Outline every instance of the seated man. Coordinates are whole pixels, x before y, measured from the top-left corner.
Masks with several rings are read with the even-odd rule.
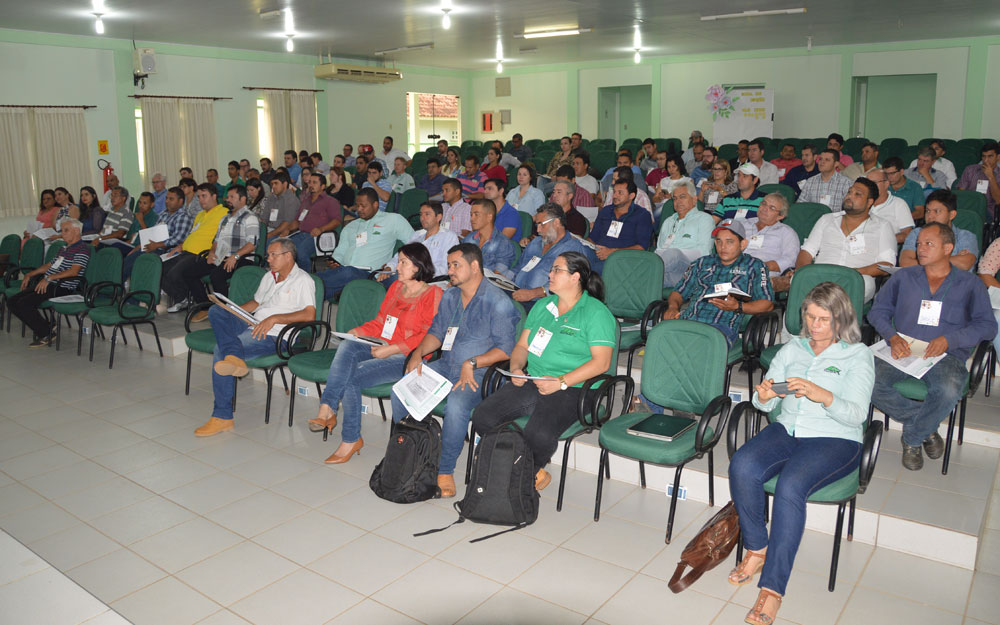
[[[748,163],[749,140],[744,139],[737,142],[737,156],[731,159],[730,160],[730,165],[731,171],[735,171],[744,164]]]
[[[257,216],[266,222],[268,231],[268,240],[287,236],[293,232],[292,228],[298,215],[300,202],[291,186],[289,174],[283,171],[277,171],[272,178],[270,186],[272,191],[265,199]]]
[[[523,163],[532,157],[532,150],[523,143],[523,138],[520,133],[516,133],[512,136],[511,143],[511,147],[508,152],[521,163]]]
[[[946,183],[946,188],[951,188],[951,186],[958,178],[954,165],[949,159],[945,158],[946,148],[944,142],[938,139],[932,139],[928,146],[933,151],[933,158],[932,167],[945,175]],[[914,159],[909,166],[910,170],[918,166],[918,159]]]
[[[714,222],[709,214],[695,209],[697,205],[696,190],[692,182],[686,181],[675,187],[672,194],[674,214],[664,220],[659,233],[656,252],[664,261],[664,272],[663,287],[673,286],[682,278],[689,265],[698,258],[711,253]]]
[[[747,242],[746,253],[764,262],[771,276],[777,276],[795,266],[800,245],[798,236],[793,228],[781,222],[787,217],[789,206],[786,197],[779,193],[772,193],[763,197],[756,216],[743,221],[744,232]]]
[[[377,156],[377,160],[383,163],[385,169],[389,169],[396,158],[402,157],[407,166],[410,164],[410,157],[403,151],[394,147],[394,140],[390,135],[383,138],[383,152]]]
[[[465,200],[478,199],[483,197],[483,186],[487,179],[486,174],[479,170],[480,160],[478,156],[474,154],[468,154],[464,160],[465,169],[455,177],[462,187],[462,195]]]
[[[180,245],[171,249],[168,253],[171,257],[163,262],[162,273],[162,287],[167,296],[166,300],[171,299],[171,292],[175,296],[170,306],[164,301],[158,305],[157,312],[161,314],[165,312],[174,313],[187,309],[189,302],[189,295],[183,275],[186,266],[199,260],[199,255],[210,249],[217,233],[220,222],[230,212],[217,199],[215,194],[216,188],[214,184],[204,183],[198,186],[197,197],[202,209],[194,218],[190,232]]]
[[[460,238],[466,236],[472,229],[470,218],[471,206],[462,196],[462,183],[454,178],[450,178],[443,183],[442,188],[444,200],[443,208],[444,214],[442,225],[444,229],[452,231]]]
[[[118,176],[114,174],[110,174],[106,182],[109,189],[104,194],[101,200],[101,206],[106,212],[111,210],[111,196],[114,189],[119,187],[120,183]],[[126,190],[126,201],[128,198]]]
[[[623,168],[629,170],[632,175],[633,180],[639,189],[645,191],[646,187],[643,173],[639,167],[633,163],[631,152],[627,149],[620,149],[617,156],[616,166],[607,170],[602,177],[601,182],[601,188],[609,195],[615,181],[621,178],[613,176],[613,173]]]
[[[518,210],[506,202],[504,195],[505,186],[503,180],[492,178],[487,180],[483,187],[484,199],[488,200],[493,203],[494,207],[501,207],[496,210],[494,222],[497,228],[506,239],[514,241],[519,241],[521,237],[521,219]],[[479,230],[473,222],[472,231]],[[490,266],[488,261],[486,267]],[[475,201],[471,204],[475,206]]]
[[[435,277],[447,275],[447,258],[448,250],[458,244],[459,240],[455,234],[441,227],[443,212],[442,203],[435,201],[429,201],[421,204],[419,216],[422,229],[416,231],[407,243],[420,243],[429,251],[434,267]],[[398,264],[398,254],[393,256],[391,260],[383,266],[383,272],[376,274],[375,279],[388,288],[394,282]]]
[[[439,172],[441,164],[437,157],[432,157],[427,159],[427,173],[420,178],[416,184],[416,188],[423,190],[428,194],[428,199],[438,201],[442,199],[442,188],[443,184],[448,178]]]
[[[906,176],[902,160],[898,157],[889,157],[883,164],[883,171],[889,180],[890,186],[889,191],[894,195],[903,199],[910,208],[912,218],[916,221],[924,217],[925,195],[920,185]]]
[[[135,220],[138,224],[138,230],[150,228],[158,223],[158,214],[154,209],[156,199],[152,192],[142,192],[137,200],[134,214]]]
[[[230,187],[227,199],[229,212],[221,221],[207,257],[192,256],[171,273],[170,282],[163,285],[164,290],[176,300],[188,293],[193,304],[205,303],[209,299],[202,281],[205,276],[209,276],[212,291],[228,296],[228,280],[236,269],[253,263],[252,255],[256,248],[260,232],[259,221],[256,215],[248,211],[246,188],[239,186]],[[192,316],[192,322],[202,322],[209,317],[206,309]],[[178,280],[184,285],[177,285]]]
[[[283,155],[284,166],[286,172],[289,177],[289,184],[299,179],[303,170],[298,163],[298,154],[293,150],[286,150]]]
[[[574,182],[577,186],[581,187],[590,194],[595,207],[599,202],[599,195],[600,185],[596,178],[589,174],[589,169],[591,163],[589,153],[582,152],[574,155],[573,161],[574,177]]]
[[[749,162],[759,169],[759,184],[778,184],[780,178],[777,166],[763,159],[765,149],[762,141],[755,139],[749,143],[748,150],[748,154]]]
[[[356,157],[355,164],[355,173],[351,184],[359,191],[368,178],[367,171],[369,161],[369,157],[364,154],[360,154]]]
[[[272,161],[269,157],[264,157],[259,160],[260,166],[260,178],[263,183],[269,187],[272,179],[277,172],[274,170]]]
[[[997,336],[997,325],[986,289],[972,274],[953,267],[950,261],[955,242],[951,229],[946,225],[934,222],[923,226],[917,241],[918,266],[904,268],[895,273],[881,289],[868,316],[869,321],[891,347],[891,358],[898,359],[910,356],[913,338],[929,343],[924,354],[927,358],[946,355],[920,378],[928,386],[925,401],[910,400],[898,392],[892,385],[912,377],[880,358],[875,359],[875,384],[872,395],[872,404],[888,416],[902,423],[903,466],[910,470],[919,470],[923,464],[921,444],[931,459],[940,458],[945,443],[937,433],[938,426],[961,399],[968,374],[965,363],[978,343]]]
[[[852,183],[836,169],[839,158],[839,152],[828,148],[820,152],[816,163],[820,175],[809,177],[801,186],[802,190],[798,198],[799,202],[821,203],[833,209],[840,206]]]
[[[406,161],[401,157],[396,157],[393,165],[393,169],[386,178],[392,192],[395,192],[398,196],[410,189],[415,188],[413,177],[405,171],[406,167]]]
[[[802,160],[797,157],[795,147],[792,143],[784,143],[781,148],[779,158],[772,159],[771,163],[777,168],[779,179],[779,183],[783,181],[790,170],[802,164]]]
[[[915,225],[909,207],[905,201],[889,192],[890,183],[884,171],[875,169],[866,178],[876,184],[880,193],[871,210],[871,214],[882,219],[891,225],[898,243],[903,243]]]
[[[168,238],[161,242],[151,242],[140,248],[137,244],[124,260],[123,267],[123,276],[126,280],[130,277],[133,265],[141,253],[154,253],[162,256],[175,247],[180,246],[191,231],[193,220],[184,209],[184,195],[180,187],[172,187],[167,191],[165,199],[165,211],[160,218],[168,227]]]
[[[993,218],[996,213],[996,206],[1000,201],[1000,166],[998,166],[998,154],[1000,154],[1000,145],[994,141],[987,141],[981,149],[981,162],[967,166],[963,172],[958,185],[958,189],[976,191],[986,196],[988,213]]]
[[[344,160],[344,166],[347,167],[351,166],[355,166],[356,161],[356,157],[352,155],[354,149],[352,144],[345,144],[341,154],[340,155]]]
[[[875,277],[885,275],[878,264],[895,265],[897,244],[890,223],[869,214],[878,193],[877,186],[866,178],[858,178],[850,188],[842,203],[843,211],[821,216],[802,245],[796,261],[796,269],[814,262],[839,265],[856,269],[863,276],[865,287],[864,301],[870,301],[875,293]]]
[[[153,189],[152,193],[154,200],[154,211],[159,217],[165,210],[165,198],[167,191],[166,184],[166,180],[162,173],[154,173],[151,181]]]
[[[833,133],[828,136],[827,149],[834,151],[839,156],[836,160],[835,167],[836,171],[840,172],[845,167],[849,166],[854,162],[852,157],[844,153],[843,154],[844,137],[838,133]]]
[[[316,320],[315,283],[311,276],[295,264],[295,245],[285,237],[269,243],[267,258],[270,270],[264,274],[254,296],[249,302],[239,303],[242,308],[253,315],[258,324],[250,327],[244,320],[218,305],[210,307],[208,314],[216,339],[212,376],[214,399],[212,415],[206,423],[194,431],[195,436],[206,437],[233,429],[233,408],[236,379],[250,373],[246,361],[257,357],[275,353],[277,336],[286,324]]]
[[[658,151],[654,158],[655,167],[647,171],[645,178],[647,188],[659,189],[659,185],[662,179],[668,177],[667,166],[667,152],[663,151]]]
[[[216,188],[216,197],[225,198],[225,186],[218,182],[219,178],[218,170],[214,168],[209,168],[206,172],[206,183],[211,184]]]
[[[20,284],[20,292],[9,298],[8,305],[11,313],[32,330],[33,340],[28,347],[40,347],[49,345],[55,338],[55,331],[52,325],[39,309],[40,304],[52,298],[72,294],[78,285],[80,280],[74,278],[83,276],[90,258],[90,247],[81,240],[82,226],[81,221],[66,216],[60,223],[60,232],[66,244],[51,262],[43,265],[25,275]],[[41,278],[35,283],[36,277]]]
[[[816,164],[817,148],[812,144],[805,144],[802,148],[802,164],[790,169],[782,180],[782,184],[789,186],[794,190],[797,197],[801,192],[802,186],[808,178],[819,174],[819,170]]]
[[[308,191],[302,194],[297,216],[290,229],[295,233],[288,236],[296,245],[296,261],[299,267],[308,272],[311,268],[311,259],[316,252],[315,239],[324,233],[334,231],[342,222],[343,217],[340,202],[326,193],[326,178],[323,174],[315,173],[309,178]]]
[[[606,206],[600,211],[588,238],[592,242],[596,245],[596,250],[587,249],[593,270],[600,274],[604,263],[611,254],[623,249],[645,250],[651,242],[653,224],[652,219],[648,212],[635,203],[637,190],[634,182],[627,180],[620,180],[615,183],[613,190],[613,206]]]
[[[644,177],[648,173],[657,168],[657,162],[656,157],[659,151],[655,140],[651,138],[646,138],[642,143],[641,148],[640,159],[638,165]]]
[[[378,202],[378,211],[383,212],[386,210],[388,200],[392,192],[392,188],[388,180],[383,177],[383,167],[381,161],[375,160],[367,166],[367,179],[362,185],[362,189],[366,188],[370,188],[377,194]]]
[[[648,194],[640,189],[635,179],[632,169],[628,167],[622,166],[611,170],[612,183],[604,197],[603,207],[607,207],[612,206],[614,202],[613,193],[613,187],[620,182],[631,181],[637,187],[636,196],[634,202],[643,208],[653,217],[653,205]],[[594,219],[596,222],[596,215]],[[643,180],[643,186],[645,185]]]
[[[905,171],[905,176],[920,185],[926,194],[931,191],[938,189],[945,189],[949,188],[946,176],[944,172],[934,167],[935,153],[933,149],[928,146],[919,149],[915,165]]]
[[[703,256],[690,265],[673,292],[669,296],[665,319],[683,319],[702,322],[714,326],[723,333],[729,346],[733,345],[739,337],[739,329],[743,314],[757,314],[770,311],[773,307],[773,296],[767,269],[762,261],[744,253],[747,245],[741,222],[719,225],[713,232],[717,254]],[[730,295],[704,300],[705,296],[730,287],[739,289],[750,296],[750,301],[744,302]],[[691,303],[682,313],[681,306],[686,301]]]
[[[383,267],[392,257],[396,241],[406,243],[415,233],[405,218],[396,213],[389,213],[378,210],[378,196],[373,188],[363,188],[358,192],[357,199],[358,218],[352,221],[344,227],[331,261],[327,262],[329,269],[319,274],[325,286],[325,299],[330,299],[340,292],[351,280],[367,278],[372,269]]]
[[[420,367],[429,367],[455,384],[447,398],[441,441],[441,456],[438,473],[438,483],[442,497],[453,497],[457,493],[453,473],[464,443],[472,410],[480,403],[482,396],[479,387],[486,369],[491,365],[508,359],[515,342],[514,332],[520,316],[504,292],[484,279],[481,253],[476,245],[463,243],[452,248],[448,256],[448,273],[451,287],[445,291],[432,324],[424,338],[408,357],[405,369],[407,373]],[[408,414],[404,404],[393,394],[393,420],[398,422]],[[441,359],[423,364],[423,358],[441,348]]]
[[[319,152],[314,152],[310,154],[310,159],[315,172],[322,174],[325,176],[328,175],[331,166],[323,160],[322,154]]]
[[[523,304],[527,310],[536,299],[547,295],[548,277],[554,261],[562,252],[573,251],[584,253],[585,247],[566,230],[565,214],[560,206],[552,203],[547,203],[538,209],[533,219],[538,235],[527,244],[518,263],[505,274],[520,288],[511,296]]]
[[[712,215],[716,224],[724,220],[745,219],[756,216],[758,208],[763,196],[757,189],[759,185],[759,172],[756,166],[751,163],[745,163],[739,167],[736,173],[736,179],[738,191],[723,198],[716,207]]]
[[[572,204],[581,189],[572,182],[560,179],[556,182],[548,201],[558,205],[564,210],[566,229],[572,234],[582,238],[587,232],[587,218]]]
[[[564,165],[557,170],[553,179],[556,182],[562,181],[572,183],[573,193],[572,201],[574,206],[583,207],[594,207],[594,203],[591,194],[581,187],[575,185],[575,169],[569,165]]]
[[[848,178],[852,182],[862,176],[871,178],[870,174],[879,169],[878,158],[879,147],[876,143],[869,142],[862,145],[861,156],[861,161],[852,163],[842,170],[841,174]]]
[[[926,200],[925,213],[925,220],[927,224],[936,223],[947,225],[951,228],[955,239],[955,244],[951,253],[950,263],[961,270],[972,271],[979,254],[978,238],[974,234],[968,231],[954,226],[952,222],[957,216],[957,199],[954,193],[948,190],[938,190],[931,193]],[[907,267],[918,264],[917,253],[917,243],[919,234],[922,228],[918,227],[911,230],[906,238],[899,256],[899,267]]]
[[[702,160],[689,174],[696,187],[699,189],[703,181],[711,178],[711,174],[712,168],[718,156],[718,152],[716,148],[712,147],[705,147],[702,154]]]
[[[515,254],[514,243],[500,232],[494,223],[497,216],[494,200],[484,198],[472,201],[471,216],[472,232],[462,239],[462,243],[475,244],[481,251],[483,259],[483,268],[499,274],[505,274],[514,263]]]
[[[230,161],[227,166],[228,175],[230,179],[224,187],[219,197],[228,197],[228,190],[235,186],[245,186],[245,179],[241,177],[241,172],[240,163],[237,161]]]
[[[696,141],[685,154],[686,155],[690,152],[690,156],[683,156],[682,161],[685,166],[685,171],[692,171],[703,159],[704,151],[706,147],[704,140],[700,141]]]
[[[129,232],[135,219],[133,212],[127,208],[128,192],[125,188],[119,186],[111,190],[111,203],[104,220],[101,234],[90,242],[96,247],[101,244],[112,246],[120,251],[123,255],[128,253],[132,248],[122,243]]]

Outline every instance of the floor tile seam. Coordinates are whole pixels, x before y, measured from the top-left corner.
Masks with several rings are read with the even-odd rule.
[[[901,480],[897,480],[896,484],[904,484],[920,488],[924,488],[937,491],[950,493],[956,495],[980,500],[989,499],[993,489],[990,488],[987,495],[980,496],[958,492],[954,490],[950,490],[936,486],[932,486]],[[969,467],[966,465],[961,465],[971,469],[977,469],[974,467]],[[978,470],[982,470],[980,467]]]
[[[167,573],[167,575],[188,586],[220,605],[225,609],[229,609],[233,605],[243,600],[248,598],[270,586],[281,581],[290,576],[307,567],[300,564],[264,546],[247,539],[243,541],[230,546],[223,550],[198,562],[193,563],[180,570],[175,573]],[[210,597],[198,589],[192,584],[179,577],[180,574],[199,565],[204,563],[208,560],[214,558],[241,546],[246,542],[250,542],[257,547],[263,549],[276,556],[292,564],[294,568],[286,574],[255,590],[234,600],[227,605],[223,605],[217,600]],[[343,584],[337,584],[343,587]]]
[[[967,607],[968,599],[966,599],[966,608],[961,612],[957,612],[941,606],[924,601],[920,601],[886,590],[865,584],[861,582],[862,576],[856,584],[856,588],[863,588],[867,590],[898,599],[919,606],[932,608],[950,614],[957,615],[964,618]],[[969,585],[971,591],[972,582],[970,581]]]
[[[173,575],[145,557],[126,546],[119,543],[120,548],[143,561],[146,564],[153,567],[163,574],[159,578],[139,588],[137,588],[111,602],[106,602],[98,597],[99,600],[110,608],[110,603],[116,602],[157,583],[168,577],[173,577]],[[58,569],[64,575],[71,578],[70,573],[75,570],[88,565],[99,559],[107,556],[115,552],[111,552],[92,560],[75,566],[65,571]],[[86,589],[82,584],[74,580],[77,584]]]
[[[235,530],[223,525],[219,522],[215,521],[208,516],[199,514],[198,515],[206,520],[211,521],[223,527],[229,531],[248,540],[251,540],[273,530],[278,528],[281,524],[289,523],[302,517],[314,510],[320,512],[320,510],[305,506],[305,509],[286,519],[273,526],[268,527],[252,536],[245,536]],[[254,496],[260,494],[260,490],[242,499],[229,503],[208,513],[212,514],[224,508]],[[305,505],[293,500],[289,500],[299,505]]]
[[[393,578],[372,592],[366,594],[351,587],[311,567],[322,559],[346,547],[351,543],[346,543],[332,551],[322,555],[303,567],[316,574],[330,581],[346,588],[358,594],[364,595],[369,599],[375,600],[374,596],[400,580],[414,570],[423,566],[435,558],[419,551],[411,550],[425,558],[425,559],[413,568]],[[361,536],[354,540],[361,540]],[[377,535],[375,536],[379,538],[385,538]]]
[[[978,533],[970,533],[960,529],[942,526],[934,523],[917,520],[903,517],[896,513],[882,511],[877,514],[880,516],[885,516],[893,519],[931,528],[959,534],[963,536],[976,538],[980,537]],[[875,546],[877,546],[877,530],[876,533],[876,541]],[[886,548],[895,551],[901,550]]]
[[[437,560],[442,563],[459,569],[486,579],[502,586],[506,586],[539,563],[539,562],[560,547],[535,538],[524,536],[549,548],[542,556],[526,569],[507,582],[494,578],[482,572],[468,568],[460,564],[441,558],[444,553],[456,545],[448,548],[431,557],[431,559]]]
[[[637,571],[633,571],[626,569],[632,575],[627,579],[604,601],[599,605],[591,613],[583,613],[573,609],[563,606],[531,592],[512,586],[525,575],[530,571],[524,571],[518,576],[506,585],[513,590],[540,600],[558,607],[584,616],[587,620],[596,619],[595,615],[625,587],[634,579],[641,574]]]
[[[205,618],[222,610],[228,609],[227,606],[223,606],[217,601],[206,595],[198,589],[179,578],[175,574],[167,573],[166,576],[140,589],[134,591],[125,596],[114,601],[113,604],[118,604],[141,591],[146,589],[169,578],[189,589],[193,591],[220,609],[206,616]]]
[[[558,547],[586,557],[630,571],[639,573],[671,545],[664,545],[653,555],[638,567],[634,569],[615,562],[610,561],[592,554],[586,553],[562,543]]]

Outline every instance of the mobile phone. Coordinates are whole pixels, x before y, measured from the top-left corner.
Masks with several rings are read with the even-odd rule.
[[[771,390],[775,393],[781,395],[786,395],[789,393],[788,382],[782,381],[784,382],[774,382],[771,386]]]

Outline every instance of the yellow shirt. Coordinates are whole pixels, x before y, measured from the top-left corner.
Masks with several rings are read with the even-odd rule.
[[[197,214],[194,220],[192,230],[182,244],[182,250],[196,254],[211,248],[212,243],[215,237],[221,221],[230,212],[223,205],[219,204],[208,211],[203,210]]]

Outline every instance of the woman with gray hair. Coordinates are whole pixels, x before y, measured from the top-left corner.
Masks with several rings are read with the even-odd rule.
[[[778,351],[765,377],[755,389],[752,405],[765,412],[780,409],[773,421],[735,452],[729,466],[730,489],[747,552],[742,562],[729,575],[729,583],[739,586],[749,583],[761,571],[759,597],[745,619],[747,623],[768,625],[774,622],[804,529],[808,495],[856,470],[860,464],[864,425],[874,383],[873,353],[862,343],[855,312],[846,291],[834,282],[823,282],[810,291],[801,305],[802,332]],[[771,533],[767,533],[765,483],[780,472],[771,513]]]

